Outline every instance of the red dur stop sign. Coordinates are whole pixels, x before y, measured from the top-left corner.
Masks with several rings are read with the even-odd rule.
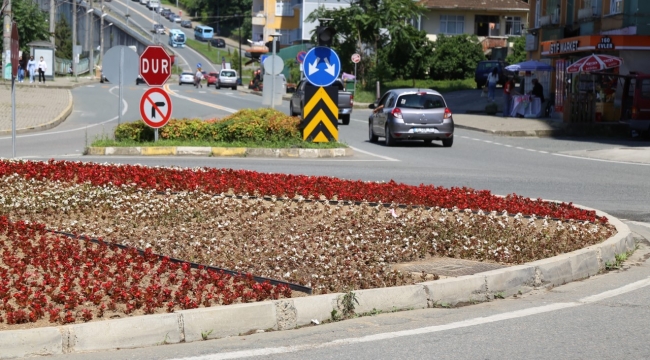
[[[172,63],[170,56],[169,56],[162,46],[148,46],[140,56],[140,74],[144,81],[150,86],[163,86],[170,76]]]

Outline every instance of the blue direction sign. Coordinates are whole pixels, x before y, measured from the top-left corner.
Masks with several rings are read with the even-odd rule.
[[[304,59],[304,73],[307,80],[314,86],[330,86],[338,77],[341,70],[341,63],[339,57],[335,51],[330,48],[318,46],[313,48],[308,51]]]

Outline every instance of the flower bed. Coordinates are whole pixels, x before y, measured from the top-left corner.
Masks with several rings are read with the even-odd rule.
[[[393,270],[391,264],[441,256],[516,264],[564,253],[603,241],[616,231],[605,219],[568,204],[554,204],[513,195],[498,198],[487,191],[453,188],[353,181],[330,178],[260,173],[222,169],[179,169],[50,161],[46,163],[0,160],[0,214],[7,217],[0,225],[5,226],[0,263],[0,299],[5,305],[0,314],[6,320],[31,321],[30,313],[49,315],[44,304],[39,310],[23,301],[25,297],[52,304],[60,299],[58,322],[65,322],[69,310],[79,322],[100,315],[101,305],[115,303],[115,316],[251,301],[292,295],[286,288],[267,285],[260,290],[248,279],[236,278],[209,282],[217,273],[200,270],[175,269],[176,277],[188,279],[187,298],[175,295],[183,282],[170,283],[170,273],[159,272],[164,260],[154,261],[152,253],[310,286],[318,293],[410,284],[420,281],[419,277]],[[148,251],[139,261],[136,253],[43,234],[43,227],[97,238]],[[99,296],[89,297],[108,280],[118,284],[112,294],[102,292],[99,306],[95,304]],[[79,295],[71,300],[56,297],[71,288]],[[28,263],[27,258],[44,261],[49,258],[46,265]],[[54,279],[56,285],[38,285],[47,278]],[[78,276],[67,280],[68,288],[62,288],[66,274]],[[94,278],[96,272],[106,273],[107,280]],[[143,301],[135,294],[146,295],[148,291],[156,291]],[[388,207],[370,202],[380,200],[393,204]],[[120,282],[112,279],[126,274],[131,277]],[[15,237],[14,228],[29,229]],[[32,244],[26,249],[16,239]],[[35,283],[34,287],[20,287],[25,283]],[[170,301],[165,289],[174,292]],[[145,269],[142,279],[133,279]],[[512,209],[522,214],[509,215]]]

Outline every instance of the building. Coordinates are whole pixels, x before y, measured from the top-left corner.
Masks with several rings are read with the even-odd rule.
[[[530,13],[526,47],[530,57],[555,66],[551,76],[550,89],[555,95],[555,109],[558,115],[568,122],[589,122],[601,119],[615,121],[620,113],[620,93],[613,76],[582,74],[568,74],[565,69],[577,60],[592,54],[610,54],[624,59],[620,68],[605,70],[613,75],[620,74],[628,74],[633,71],[647,71],[650,60],[650,1],[646,0],[530,0]]]
[[[271,34],[278,33],[282,35],[278,38],[279,44],[283,46],[297,44],[310,41],[312,32],[318,24],[311,22],[306,22],[306,17],[320,6],[331,9],[349,6],[349,2],[334,0],[293,0],[289,1],[271,0],[253,0],[252,9],[252,31],[253,41],[257,42],[261,41],[265,43],[271,40]]]
[[[420,3],[426,8],[425,14],[414,24],[418,29],[426,31],[430,39],[435,41],[439,34],[449,35],[470,34],[477,35],[483,46],[484,52],[490,57],[496,59],[504,59],[507,54],[508,42],[509,37],[522,35],[525,31],[529,10],[529,4],[521,0],[425,0]],[[491,53],[494,48],[499,48],[504,51]]]

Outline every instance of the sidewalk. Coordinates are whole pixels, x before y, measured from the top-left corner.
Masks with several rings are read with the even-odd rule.
[[[70,89],[99,81],[86,77],[77,78],[71,77],[58,77],[53,81],[48,81],[43,84],[34,83],[30,84],[28,80],[22,83],[16,83],[16,133],[21,133],[46,130],[54,127],[63,121],[71,114],[73,107],[73,99]],[[3,81],[0,85],[0,135],[12,134],[12,120],[11,81]]]

